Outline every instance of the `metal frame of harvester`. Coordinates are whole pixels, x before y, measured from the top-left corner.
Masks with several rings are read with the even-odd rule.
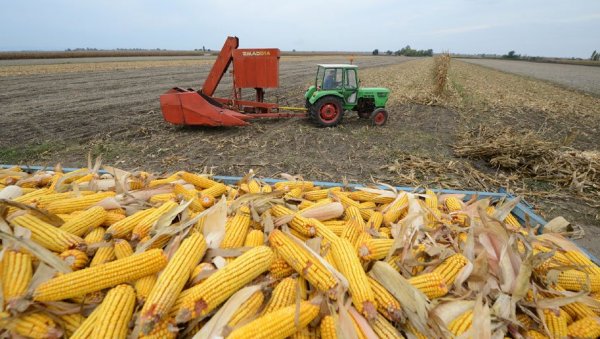
[[[161,95],[160,100],[161,108],[165,120],[171,123],[179,125],[228,126],[241,126],[248,125],[247,120],[258,118],[279,118],[304,117],[308,116],[304,108],[298,113],[291,113],[279,112],[280,108],[278,104],[264,102],[265,88],[277,88],[279,84],[279,66],[280,50],[275,48],[267,49],[239,49],[239,39],[235,37],[228,37],[201,89],[197,91],[193,89],[174,88]],[[233,67],[231,72],[233,76],[233,94],[231,98],[219,98],[213,96],[219,83],[232,63]],[[256,101],[242,100],[242,88],[250,88],[256,90]]]

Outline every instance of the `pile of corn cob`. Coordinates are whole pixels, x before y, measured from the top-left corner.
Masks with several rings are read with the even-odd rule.
[[[594,338],[600,336],[600,269],[572,243],[558,234],[536,235],[510,213],[515,201],[465,200],[461,195],[440,195],[428,190],[421,194],[377,188],[346,189],[316,187],[313,182],[293,179],[269,185],[249,174],[234,185],[226,185],[201,174],[182,172],[161,176],[106,167],[110,174],[100,174],[93,168],[64,173],[59,169],[28,174],[18,167],[0,170],[0,223],[1,255],[0,334],[34,338],[136,338],[395,338],[476,337],[499,338]]]

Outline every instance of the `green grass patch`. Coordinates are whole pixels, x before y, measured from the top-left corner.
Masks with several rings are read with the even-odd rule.
[[[52,153],[64,147],[62,144],[48,141],[40,143],[32,144],[21,147],[13,147],[0,149],[0,163],[7,164],[16,164],[27,161],[43,159]]]

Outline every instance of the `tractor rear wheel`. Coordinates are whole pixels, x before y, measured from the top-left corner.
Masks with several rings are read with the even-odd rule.
[[[383,108],[378,108],[373,111],[370,118],[373,126],[382,126],[386,123],[388,118],[388,114],[386,110]]]
[[[312,110],[312,114],[315,121],[320,125],[324,127],[332,127],[337,125],[341,122],[343,115],[343,105],[342,101],[338,98],[333,96],[328,96],[320,99],[313,105]]]

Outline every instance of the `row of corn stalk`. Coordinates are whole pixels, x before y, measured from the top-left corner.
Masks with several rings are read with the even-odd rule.
[[[417,194],[377,188],[322,188],[293,176],[270,186],[250,173],[234,186],[221,183],[206,175],[182,171],[164,176],[105,167],[110,174],[98,174],[99,166],[63,174],[60,168],[29,174],[16,167],[0,171],[0,223],[1,253],[0,336],[43,338],[137,338],[428,338],[440,337],[535,338],[594,338],[600,335],[600,268],[560,234],[536,235],[510,212],[518,200],[493,202],[488,199],[465,200],[463,195]]]

